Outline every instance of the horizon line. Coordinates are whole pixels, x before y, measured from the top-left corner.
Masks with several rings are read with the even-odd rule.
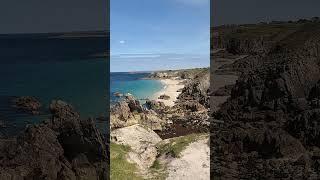
[[[210,68],[210,66],[206,66],[204,67],[192,67],[188,68],[174,69],[167,69],[153,70],[137,71],[110,71],[110,73],[147,73],[154,72],[165,71],[169,71],[184,70],[195,69]]]

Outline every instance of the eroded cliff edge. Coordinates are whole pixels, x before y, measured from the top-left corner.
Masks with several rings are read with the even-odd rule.
[[[93,119],[81,119],[79,115],[72,106],[60,100],[54,100],[50,105],[49,109],[51,113],[51,118],[39,124],[29,125],[18,137],[10,138],[4,138],[0,139],[0,180],[25,179],[67,179],[71,180],[82,179],[109,179],[109,141],[107,137],[101,134]]]
[[[319,51],[320,40],[319,21],[299,21],[297,22],[268,23],[253,25],[244,25],[233,27],[220,33],[221,37],[212,37],[221,40],[213,47],[220,48],[225,48],[225,53],[221,53],[215,57],[230,55],[247,55],[229,64],[221,67],[213,73],[213,78],[216,73],[230,73],[238,75],[238,79],[230,90],[230,97],[221,105],[219,109],[211,114],[212,121],[211,126],[212,176],[224,179],[318,179],[320,170],[320,146],[319,142],[320,134],[319,82],[320,78],[320,60]],[[219,32],[214,34],[219,36]]]

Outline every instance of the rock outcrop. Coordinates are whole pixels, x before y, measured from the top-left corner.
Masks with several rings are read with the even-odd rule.
[[[204,69],[199,72],[195,74],[194,78],[188,81],[187,82],[185,86],[182,90],[181,93],[178,98],[180,102],[181,101],[186,101],[195,100],[206,107],[209,108],[209,96],[208,96],[210,84],[210,77],[209,68],[205,69]]]
[[[157,150],[155,145],[161,141],[162,139],[154,132],[151,129],[145,128],[139,125],[135,125],[127,127],[118,129],[112,131],[110,137],[111,135],[111,141],[115,143],[125,145],[130,147],[131,151],[128,155],[128,160],[137,164],[141,170],[143,172],[148,170],[153,164],[153,163],[156,159],[157,154]]]
[[[125,99],[118,102],[112,107],[111,106],[110,119],[110,128],[113,129],[121,128],[134,125],[136,124],[140,124],[148,127],[154,130],[162,130],[162,125],[164,122],[164,120],[160,118],[158,114],[160,109],[164,108],[164,105],[162,103],[154,101],[150,101],[148,100],[145,105],[148,109],[144,109],[138,100],[135,100],[133,96],[127,96]],[[155,112],[157,111],[158,113]]]
[[[293,24],[294,28],[284,29],[283,33],[278,34],[271,44],[267,42],[259,43],[248,43],[247,39],[253,38],[249,34],[250,30],[260,28],[260,25],[250,27],[248,31],[243,30],[237,40],[232,35],[232,48],[226,48],[233,53],[248,53],[249,57],[237,61],[229,67],[240,74],[239,79],[231,90],[231,97],[221,107],[219,111],[213,114],[213,121],[211,129],[212,135],[212,155],[213,159],[212,172],[213,177],[225,179],[316,179],[320,177],[318,153],[320,148],[319,139],[320,126],[318,125],[319,119],[318,93],[320,76],[320,61],[319,52],[320,38],[319,23]],[[273,26],[264,25],[264,27],[273,29]],[[285,24],[279,28],[288,28]]]
[[[95,126],[93,120],[81,120],[79,114],[74,110],[72,106],[60,100],[51,102],[50,109],[52,115],[51,119],[44,122],[38,125],[29,125],[24,132],[16,138],[10,139],[1,139],[0,146],[0,179],[6,180],[17,179],[69,179],[109,179],[108,151],[107,140],[99,131]]]
[[[17,97],[12,100],[12,106],[17,109],[21,111],[35,115],[39,114],[40,113],[40,109],[42,106],[39,100],[34,97],[28,96],[24,96],[20,97]]]
[[[159,99],[163,99],[166,100],[170,99],[170,96],[163,94],[164,95],[160,95],[159,98]]]

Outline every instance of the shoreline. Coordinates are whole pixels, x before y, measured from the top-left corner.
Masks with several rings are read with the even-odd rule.
[[[164,88],[159,91],[160,92],[155,93],[152,99],[157,101],[162,102],[167,106],[171,106],[170,107],[174,106],[175,102],[176,102],[177,98],[181,92],[177,92],[185,86],[181,83],[185,80],[169,78],[167,79],[156,79],[154,80],[159,80],[164,86]],[[158,98],[162,95],[167,95],[171,98],[167,99],[160,99]]]

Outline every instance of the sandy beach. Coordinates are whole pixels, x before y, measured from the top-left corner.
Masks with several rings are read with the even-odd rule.
[[[173,79],[162,79],[160,80],[164,85],[165,86],[162,90],[155,94],[154,99],[158,101],[162,102],[167,106],[173,106],[178,97],[181,92],[177,92],[185,86],[182,84],[183,80]],[[171,97],[168,99],[159,99],[159,95],[160,97],[162,95],[167,95]]]

